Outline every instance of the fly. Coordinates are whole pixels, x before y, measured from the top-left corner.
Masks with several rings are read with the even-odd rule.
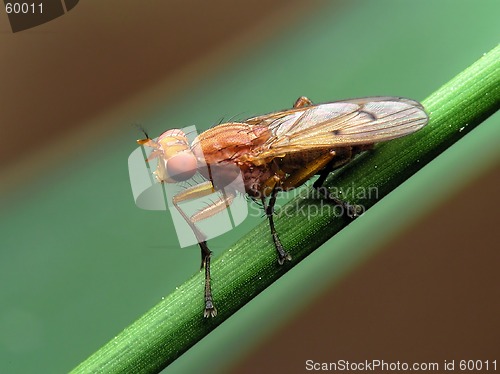
[[[282,245],[274,225],[273,216],[277,194],[300,186],[315,175],[320,175],[312,185],[324,198],[343,206],[353,218],[359,213],[358,208],[331,196],[321,187],[331,171],[350,162],[355,155],[372,147],[376,143],[402,137],[417,131],[427,124],[428,116],[419,102],[399,97],[370,97],[346,100],[315,105],[306,97],[300,97],[291,109],[254,117],[241,122],[233,122],[220,124],[202,133],[190,144],[182,131],[177,129],[165,131],[156,141],[147,136],[137,143],[154,149],[147,161],[158,158],[158,165],[154,173],[160,183],[175,183],[188,180],[197,173],[201,174],[205,181],[197,185],[188,187],[173,197],[173,204],[185,220],[195,235],[201,248],[202,266],[205,270],[205,287],[204,294],[205,304],[204,317],[215,317],[217,313],[213,300],[210,283],[210,264],[211,252],[207,245],[205,236],[195,224],[200,221],[227,209],[237,194],[226,188],[237,174],[242,174],[245,192],[253,199],[261,201],[268,219],[272,238],[277,254],[277,260],[280,265],[292,258]],[[223,191],[220,198],[190,217],[178,206],[182,202]]]

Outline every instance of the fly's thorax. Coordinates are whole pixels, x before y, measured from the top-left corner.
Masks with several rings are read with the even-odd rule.
[[[197,160],[190,148],[188,140],[184,132],[178,129],[172,129],[161,134],[157,141],[159,145],[159,149],[162,153],[162,157],[158,160],[158,166],[155,172],[156,177],[162,182],[173,183],[186,180],[192,177],[197,172]]]
[[[238,162],[241,157],[254,151],[256,147],[264,143],[269,137],[270,132],[267,127],[251,125],[244,123],[227,123],[219,125],[208,130],[199,135],[192,144],[192,150],[199,162],[205,162],[208,164],[214,164],[223,161],[229,161]]]

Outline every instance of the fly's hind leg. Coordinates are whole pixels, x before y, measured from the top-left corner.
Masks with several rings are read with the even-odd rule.
[[[350,204],[343,200],[330,194],[327,188],[322,186],[331,171],[339,167],[348,162],[351,159],[347,159],[347,160],[339,165],[338,161],[333,160],[321,171],[317,180],[313,183],[313,187],[318,193],[321,197],[328,201],[331,201],[337,205],[341,206],[347,214],[347,216],[353,219],[361,215],[364,211],[363,207],[359,205],[354,204]]]
[[[301,108],[313,105],[312,101],[306,97],[304,96],[300,96],[295,102],[293,106],[293,108]]]

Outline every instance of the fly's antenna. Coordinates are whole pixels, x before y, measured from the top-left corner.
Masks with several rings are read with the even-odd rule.
[[[132,126],[136,128],[142,133],[143,133],[146,139],[151,139],[148,134],[148,133],[144,127],[141,124],[137,123],[133,123]]]

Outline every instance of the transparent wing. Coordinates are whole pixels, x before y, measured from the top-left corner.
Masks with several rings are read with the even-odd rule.
[[[319,149],[368,144],[384,141],[404,136],[419,130],[428,122],[428,117],[420,103],[408,99],[396,97],[370,97],[329,103],[291,110],[253,118],[245,122],[252,124],[260,124],[268,126],[272,134],[266,142],[253,151],[253,159],[276,157],[284,154],[303,151],[309,149]]]

